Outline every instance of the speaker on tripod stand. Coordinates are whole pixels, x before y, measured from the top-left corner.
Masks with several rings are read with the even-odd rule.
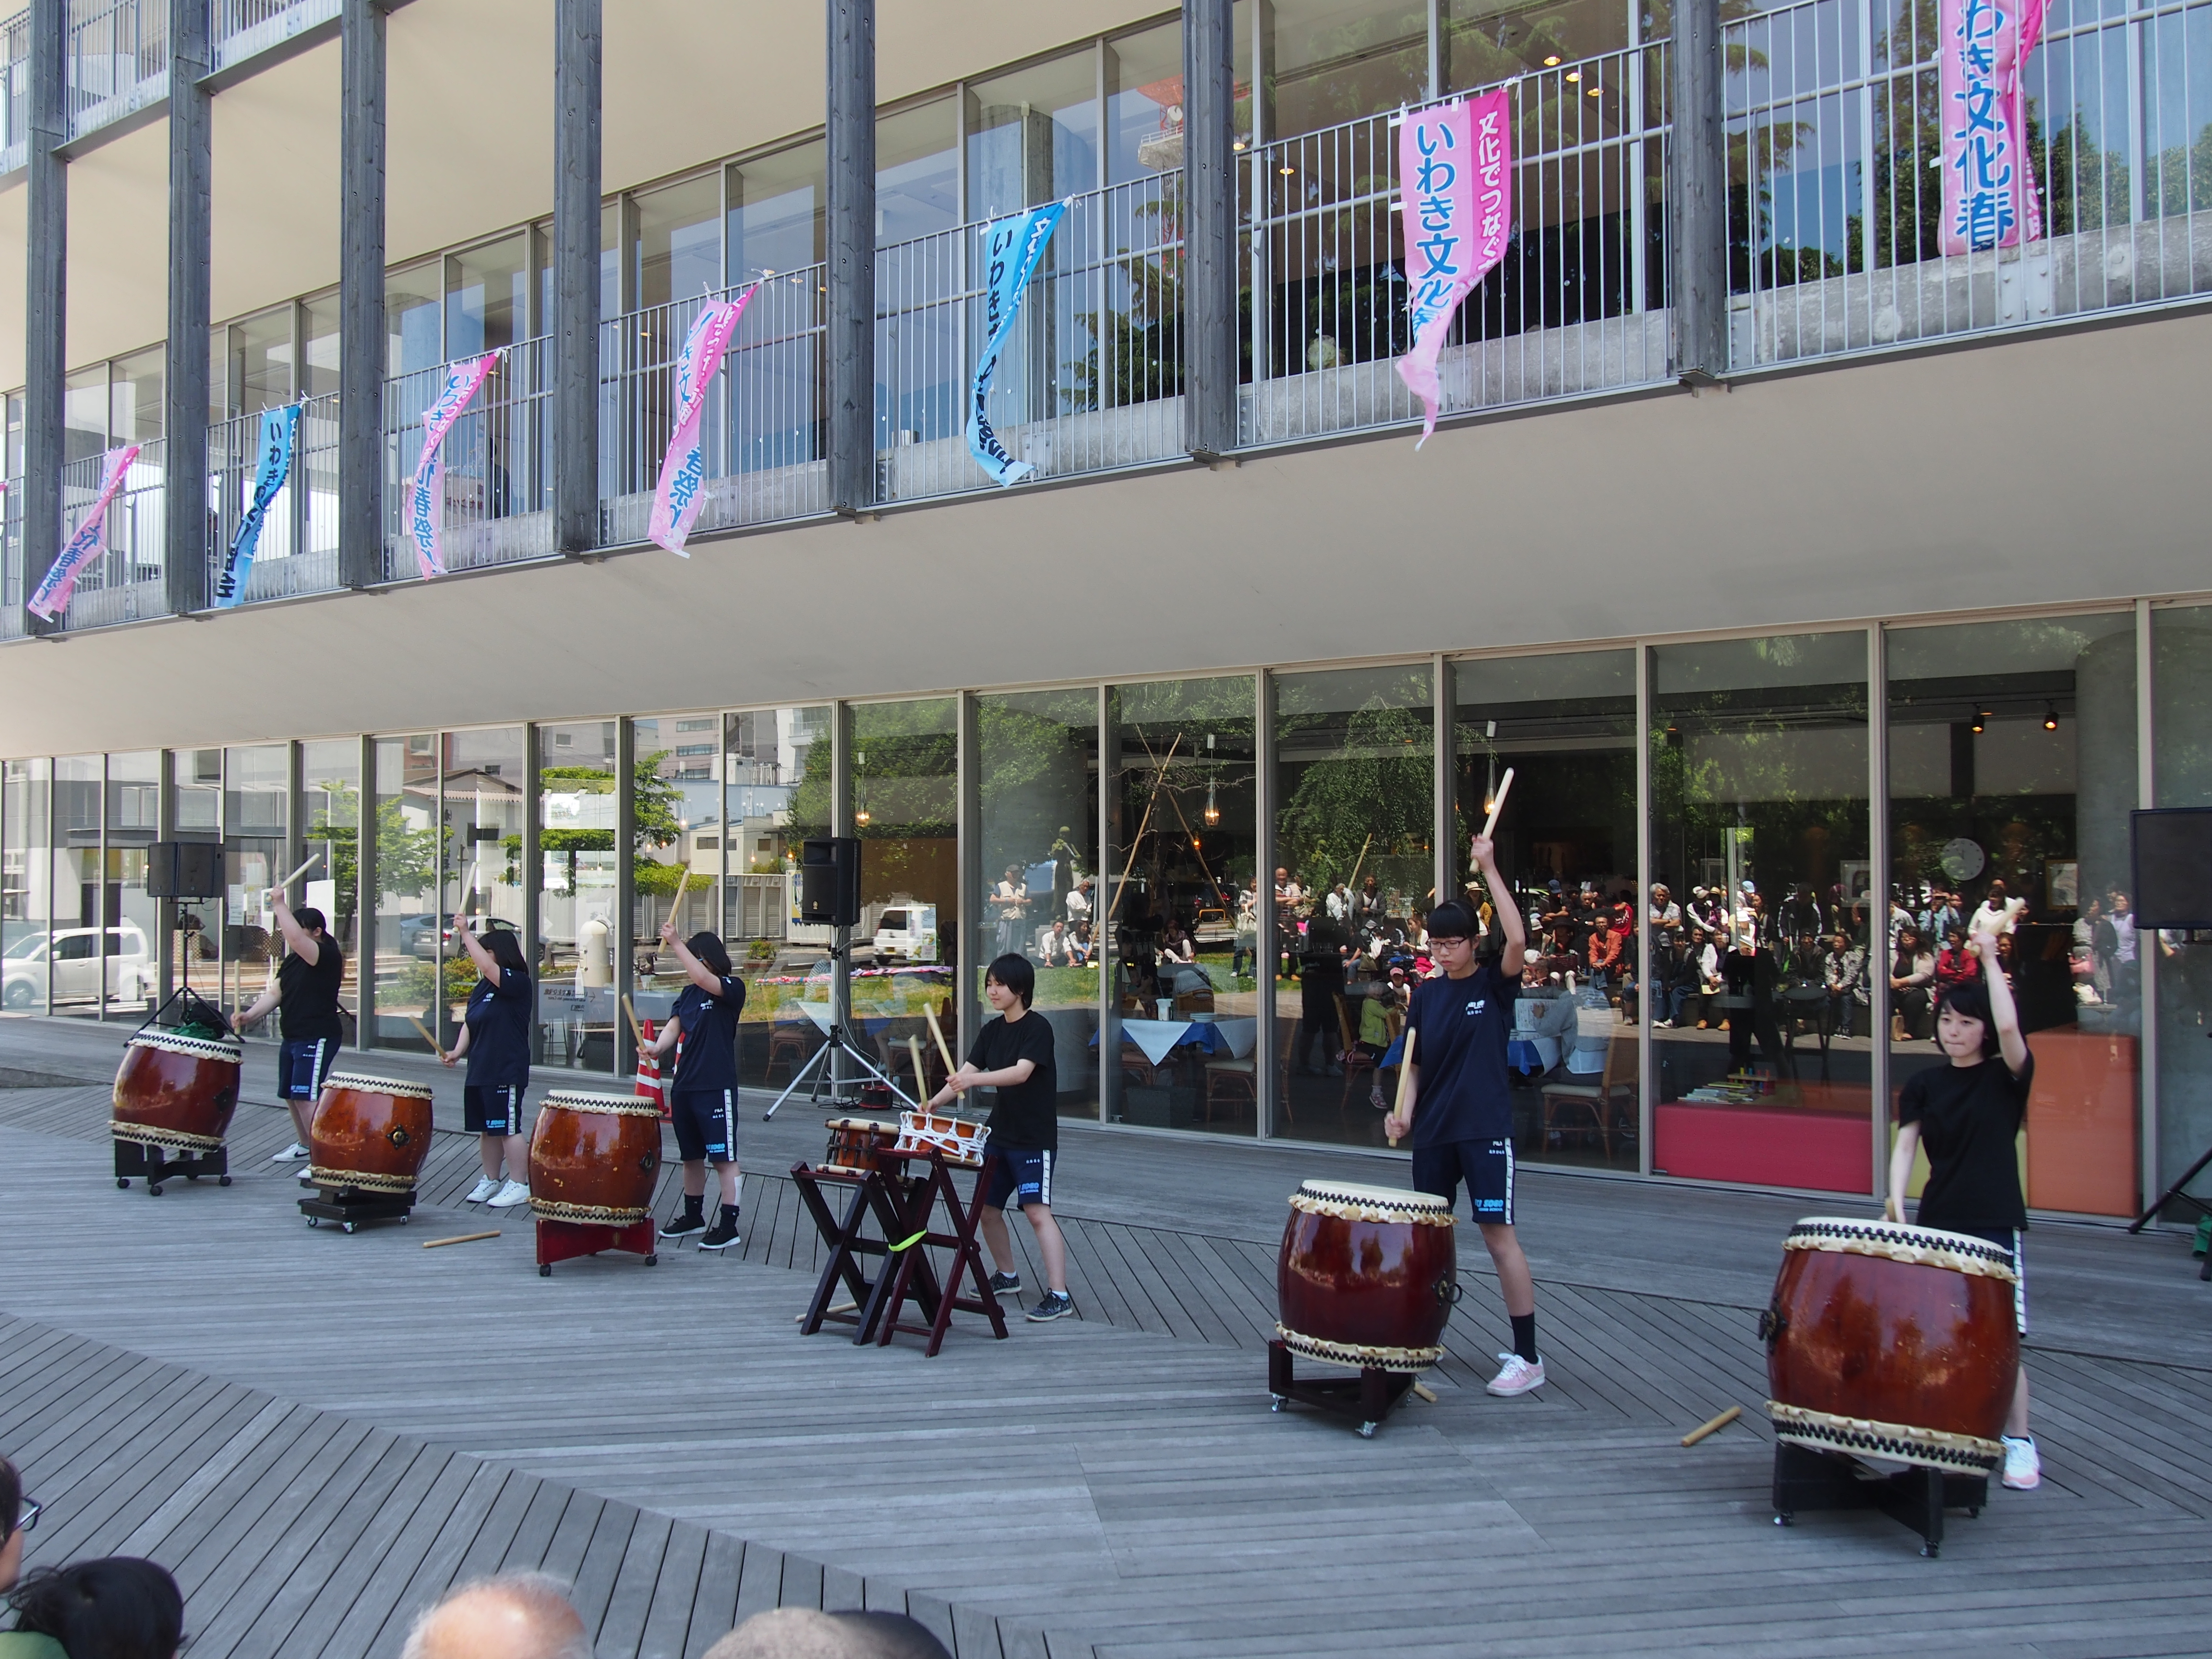
[[[2130,813],[2134,912],[2138,956],[2157,951],[2160,930],[2212,932],[2212,809],[2140,809]],[[2212,1216],[2212,1205],[2183,1190],[2212,1162],[2212,1147],[2209,1149],[2139,1216],[2129,1231],[2138,1231],[2171,1202],[2189,1206],[2203,1216]],[[2200,1278],[2212,1279],[2212,1254],[2208,1254]],[[2144,1008],[2142,1018],[2156,1019],[2157,1009]]]
[[[203,924],[193,904],[222,897],[225,892],[222,846],[214,842],[163,841],[151,843],[147,849],[147,896],[172,904],[172,928],[184,935],[180,983],[147,1023],[159,1023],[172,1004],[178,1005],[177,1024],[213,1024],[227,1035],[230,1026],[219,1010],[190,989],[190,962],[198,949]]]
[[[834,1104],[836,1086],[832,1070],[840,1054],[856,1063],[861,1073],[888,1090],[892,1097],[918,1108],[921,1102],[911,1100],[903,1088],[856,1044],[844,1020],[850,932],[860,918],[860,841],[851,837],[814,837],[802,841],[799,865],[800,921],[834,928],[830,954],[840,988],[833,995],[833,1015],[825,1042],[799,1071],[763,1115],[770,1119],[802,1083],[813,1077],[810,1100],[818,1101],[825,1082],[830,1084]]]

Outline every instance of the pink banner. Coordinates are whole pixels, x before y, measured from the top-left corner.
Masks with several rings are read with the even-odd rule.
[[[675,368],[677,419],[658,480],[648,528],[650,540],[672,552],[688,557],[685,544],[701,508],[705,476],[704,449],[699,440],[707,387],[713,380],[734,336],[743,313],[759,288],[757,283],[744,290],[734,301],[708,301],[694,322]]]
[[[2023,65],[2041,36],[2046,0],[1940,0],[1940,86],[1942,116],[1943,203],[1939,245],[1945,254],[2013,246],[2043,238],[2043,218],[2027,148]]]
[[[1512,160],[1507,91],[1501,89],[1402,117],[1399,157],[1411,349],[1395,365],[1401,379],[1424,407],[1422,443],[1432,434],[1443,397],[1437,365],[1453,318],[1467,296],[1503,258],[1510,240],[1512,217]]]
[[[441,541],[442,507],[438,492],[442,442],[497,363],[501,353],[492,351],[476,360],[452,366],[442,390],[423,415],[424,442],[418,465],[407,486],[404,522],[416,547],[424,578],[446,574]]]
[[[141,452],[136,444],[107,453],[106,469],[98,494],[27,605],[27,611],[50,621],[68,606],[79,571],[104,551],[104,514],[125,481],[127,471]]]

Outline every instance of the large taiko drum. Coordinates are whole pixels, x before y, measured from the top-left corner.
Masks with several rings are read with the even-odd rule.
[[[2014,1301],[2017,1280],[2009,1249],[1972,1237],[1882,1221],[1808,1217],[1790,1231],[1770,1306],[1761,1318],[1771,1395],[1766,1407],[1780,1438],[1812,1447],[1977,1474],[2002,1462],[2001,1435],[2014,1389],[2020,1352]]]
[[[1457,1293],[1454,1215],[1447,1200],[1430,1194],[1333,1182],[1308,1181],[1289,1199],[1290,1212],[1279,1256],[1279,1336],[1292,1352],[1313,1359],[1390,1370],[1418,1371],[1442,1358],[1441,1337]]]
[[[638,1097],[558,1089],[547,1094],[536,1121],[529,1145],[529,1180],[533,1212],[543,1219],[618,1227],[634,1226],[649,1215],[661,1158],[661,1120],[658,1106]]]
[[[204,1154],[222,1150],[239,1097],[243,1047],[235,1038],[192,1038],[150,1029],[137,1033],[128,1043],[113,1085],[111,1130],[115,1139]]]
[[[897,1146],[901,1128],[898,1121],[861,1118],[833,1118],[825,1121],[830,1136],[823,1168],[862,1176],[880,1167],[890,1174],[889,1161],[882,1156]]]
[[[431,1143],[433,1091],[429,1086],[362,1074],[332,1073],[326,1078],[310,1124],[310,1177],[318,1185],[369,1193],[411,1194]]]

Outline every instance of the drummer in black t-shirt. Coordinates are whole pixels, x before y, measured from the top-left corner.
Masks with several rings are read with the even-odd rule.
[[[1982,979],[1957,983],[1944,991],[1938,1004],[1935,1034],[1949,1062],[1916,1072],[1903,1086],[1889,1176],[1888,1216],[1902,1222],[1904,1197],[1917,1150],[1925,1150],[1930,1171],[1917,1212],[1917,1224],[1984,1238],[2014,1253],[2016,1325],[2024,1336],[2027,1326],[2022,1233],[2027,1224],[2015,1151],[2033,1079],[2033,1059],[2024,1038],[2011,988],[1999,963],[1996,938],[1986,931],[1976,933],[1969,948],[1978,958]],[[2022,1363],[2005,1427],[2003,1486],[2018,1491],[2039,1486],[2039,1454],[2029,1430],[2029,1388]]]
[[[479,1135],[482,1179],[464,1201],[507,1209],[529,1199],[526,1152],[520,1116],[529,1079],[533,988],[517,933],[506,928],[490,930],[481,939],[465,925],[458,929],[459,937],[482,976],[469,995],[459,1039],[441,1059],[449,1067],[465,1056],[468,1061],[464,1088],[465,1128]]]
[[[328,933],[323,913],[310,906],[293,913],[281,888],[268,893],[272,914],[288,948],[274,984],[235,1019],[240,1032],[260,1022],[272,1009],[282,1008],[282,1037],[278,1061],[278,1090],[294,1116],[297,1139],[271,1160],[286,1163],[307,1158],[310,1125],[316,1101],[343,1038],[338,998],[343,974],[343,954]]]
[[[1462,1177],[1468,1188],[1471,1209],[1496,1269],[1512,1330],[1514,1350],[1500,1355],[1503,1368],[1486,1386],[1492,1395],[1517,1396],[1543,1384],[1546,1373],[1535,1344],[1534,1282],[1514,1227],[1513,1115],[1506,1060],[1526,948],[1525,927],[1510,889],[1497,870],[1492,840],[1478,835],[1472,842],[1472,856],[1486,884],[1504,940],[1501,955],[1477,954],[1480,923],[1468,905],[1454,900],[1437,906],[1427,920],[1432,957],[1442,971],[1415,986],[1407,1024],[1414,1048],[1403,1102],[1385,1120],[1385,1132],[1394,1141],[1412,1132],[1414,1188],[1455,1203]]]
[[[970,1088],[994,1088],[998,1097],[988,1121],[985,1170],[986,1206],[980,1225],[996,1270],[989,1284],[994,1294],[1018,1293],[1021,1286],[1002,1210],[1009,1201],[1018,1201],[1036,1235],[1048,1280],[1047,1293],[1025,1316],[1038,1322],[1059,1319],[1075,1311],[1066,1289],[1065,1242],[1050,1210],[1052,1177],[1057,1147],[1056,1076],[1054,1030],[1048,1021],[1031,1011],[1035,979],[1032,963],[1018,953],[998,957],[987,970],[986,995],[1000,1017],[982,1025],[967,1060],[927,1103],[933,1110]]]
[[[649,1048],[660,1060],[682,1045],[668,1096],[684,1170],[684,1209],[659,1230],[660,1237],[672,1239],[702,1233],[698,1248],[721,1251],[738,1244],[742,1176],[737,1159],[735,1128],[738,1087],[735,1049],[738,1024],[747,994],[744,981],[736,974],[722,939],[711,931],[702,930],[686,941],[678,939],[672,921],[661,926],[660,939],[691,981],[676,1000],[668,1022]],[[706,1165],[712,1162],[720,1184],[720,1207],[711,1230],[703,1218]]]

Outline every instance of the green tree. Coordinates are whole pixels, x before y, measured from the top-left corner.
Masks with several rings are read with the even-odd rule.
[[[1369,870],[1377,859],[1425,857],[1432,842],[1435,790],[1430,733],[1410,708],[1377,695],[1346,718],[1334,753],[1306,764],[1278,820],[1279,854],[1310,892],[1322,891],[1337,880],[1349,880],[1364,853]],[[1301,726],[1321,726],[1332,717],[1321,715],[1285,720],[1286,739]]]

